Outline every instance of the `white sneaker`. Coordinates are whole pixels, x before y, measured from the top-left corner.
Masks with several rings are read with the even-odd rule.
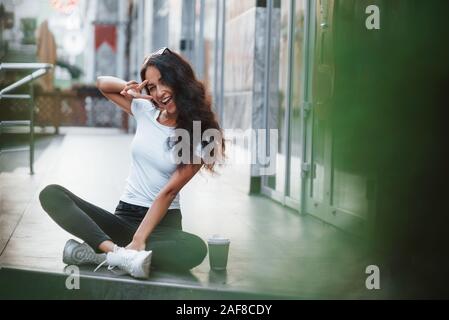
[[[150,267],[152,255],[152,251],[140,251],[132,250],[121,247],[116,246],[113,252],[109,252],[106,257],[106,261],[105,261],[108,265],[110,270],[115,267],[117,267],[134,277],[144,279],[149,277]]]

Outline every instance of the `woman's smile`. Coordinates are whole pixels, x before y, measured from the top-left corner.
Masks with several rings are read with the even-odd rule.
[[[172,97],[170,96],[169,96],[165,97],[165,98],[161,100],[161,104],[165,106],[169,104],[168,103],[172,100]]]

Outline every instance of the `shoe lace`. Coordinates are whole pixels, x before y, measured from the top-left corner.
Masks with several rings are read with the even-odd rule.
[[[102,262],[95,268],[93,272],[95,272],[104,265],[107,261],[106,259]],[[109,267],[108,268],[109,270]]]
[[[98,269],[99,269],[105,264],[107,263],[107,259],[106,259],[98,265],[94,270],[95,273]],[[120,248],[116,245],[114,245],[113,251],[114,253],[118,251],[119,249]],[[116,266],[108,266],[108,270],[112,271],[115,267]]]
[[[129,269],[131,265],[132,257],[132,256],[128,254],[124,254],[118,265],[112,265],[114,266],[109,265],[108,268],[109,271],[113,271],[113,269],[117,266],[121,269]],[[119,247],[116,245],[114,245],[113,252],[116,253],[121,250],[126,250],[123,248]],[[94,271],[95,272],[100,268],[106,263],[107,263],[107,259],[106,259],[96,267]]]

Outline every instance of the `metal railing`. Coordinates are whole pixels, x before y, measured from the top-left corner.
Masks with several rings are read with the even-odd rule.
[[[25,99],[29,100],[29,112],[30,120],[0,121],[0,135],[2,132],[2,127],[19,126],[29,126],[29,132],[30,136],[29,145],[29,160],[30,174],[34,174],[34,170],[33,166],[34,162],[34,113],[35,109],[33,81],[45,75],[50,70],[53,68],[53,64],[41,63],[0,63],[0,71],[14,71],[19,72],[28,71],[32,71],[32,73],[8,86],[0,91],[0,100],[5,99]],[[29,94],[14,94],[10,92],[26,84],[29,84]],[[0,153],[5,152],[18,151],[16,150],[0,150]]]

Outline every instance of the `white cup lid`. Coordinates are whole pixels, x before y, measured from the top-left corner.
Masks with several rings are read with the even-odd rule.
[[[219,235],[213,235],[212,237],[208,239],[208,243],[211,244],[229,244],[230,242],[231,241],[227,238],[223,237]]]

